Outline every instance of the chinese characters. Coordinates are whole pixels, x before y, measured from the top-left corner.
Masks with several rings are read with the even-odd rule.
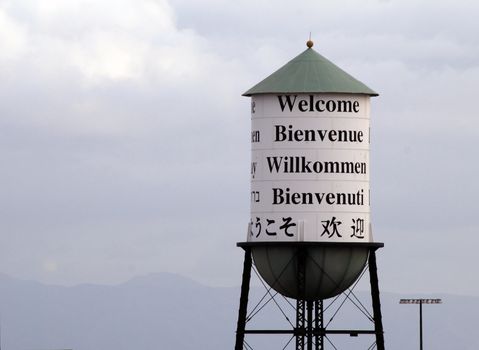
[[[279,236],[294,237],[297,233],[297,224],[292,217],[268,218],[254,217],[250,222],[250,236],[257,238],[264,236]],[[320,233],[320,237],[331,239],[347,237],[361,240],[365,238],[365,219],[359,218],[351,218],[351,225],[348,227],[335,216],[329,218],[321,221]]]

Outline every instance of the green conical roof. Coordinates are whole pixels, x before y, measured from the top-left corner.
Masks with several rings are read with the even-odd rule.
[[[244,93],[243,96],[249,96],[257,94],[278,93],[341,93],[364,94],[374,96],[379,95],[364,84],[347,73],[311,48],[308,48],[303,52],[285,65],[256,85]]]

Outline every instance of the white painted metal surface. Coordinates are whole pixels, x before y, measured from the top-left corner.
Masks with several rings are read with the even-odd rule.
[[[251,118],[252,122],[251,140],[252,148],[251,171],[251,218],[248,231],[248,241],[315,241],[338,242],[371,242],[370,225],[369,153],[370,137],[369,114],[369,96],[328,94],[316,95],[280,95],[267,94],[252,96]]]

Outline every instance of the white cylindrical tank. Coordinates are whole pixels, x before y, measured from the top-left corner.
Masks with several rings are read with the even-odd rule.
[[[262,277],[276,290],[286,296],[298,298],[298,265],[297,258],[298,246],[306,251],[306,289],[301,297],[307,299],[323,299],[339,294],[354,282],[364,267],[367,260],[369,248],[373,242],[370,217],[369,153],[370,147],[370,97],[378,94],[339,68],[309,47],[308,49],[244,94],[251,97],[251,216],[248,228],[247,243],[252,249],[255,264]]]
[[[369,95],[337,94],[263,94],[252,96],[252,123],[251,198],[251,221],[248,242],[274,241],[366,242],[370,242],[369,157]]]

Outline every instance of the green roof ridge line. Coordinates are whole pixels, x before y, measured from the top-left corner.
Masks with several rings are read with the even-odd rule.
[[[276,71],[244,93],[243,96],[250,96],[258,94],[281,93],[338,93],[363,94],[373,96],[379,96],[376,92],[343,70],[311,48],[308,48]]]

